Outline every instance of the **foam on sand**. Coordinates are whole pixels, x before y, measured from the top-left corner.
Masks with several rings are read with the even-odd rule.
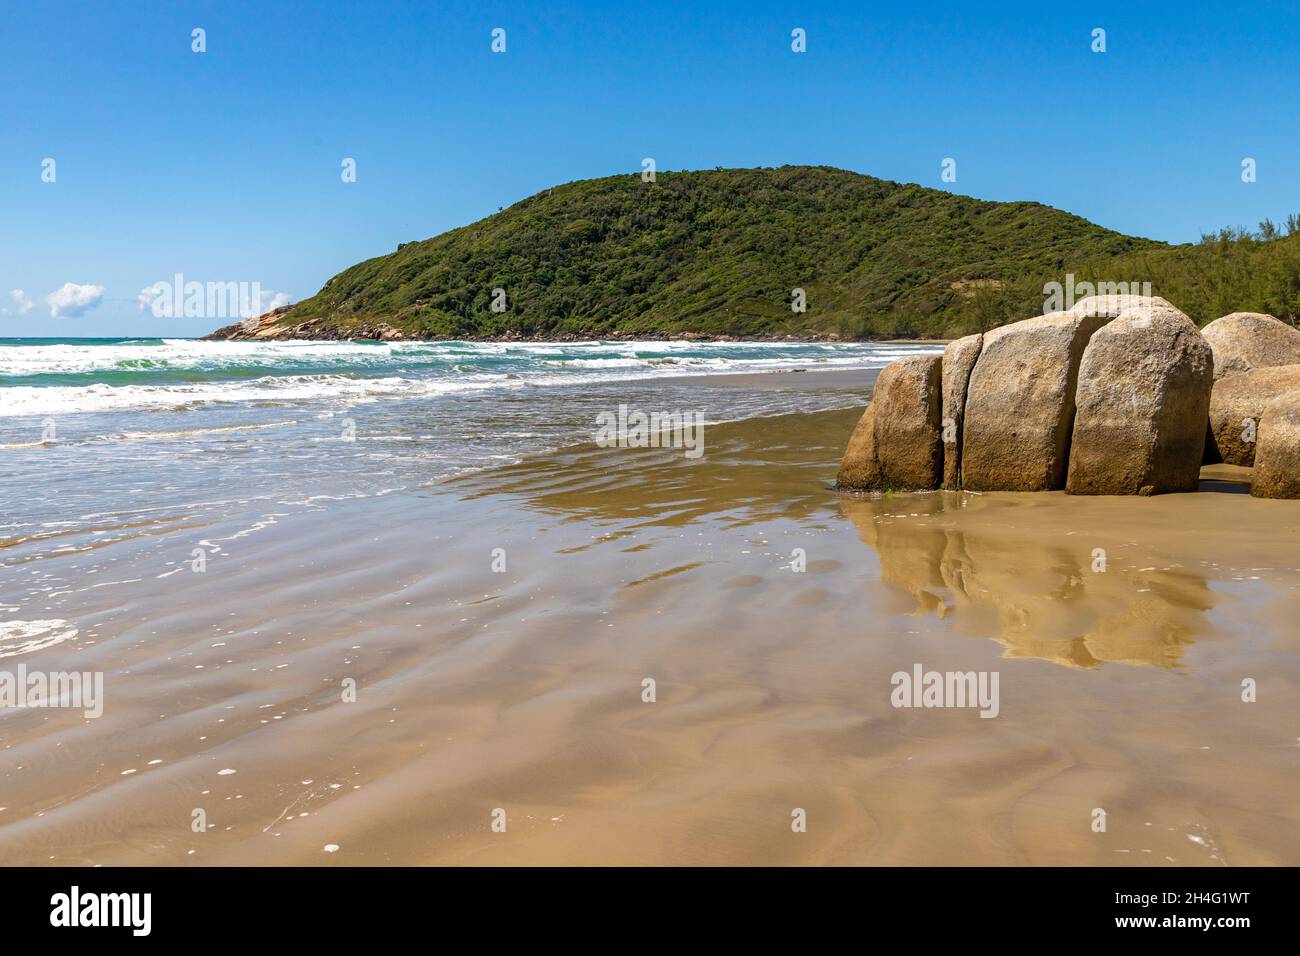
[[[53,619],[28,621],[16,620],[0,621],[0,658],[12,657],[45,649],[75,638],[79,632],[77,628],[70,626],[67,620]]]

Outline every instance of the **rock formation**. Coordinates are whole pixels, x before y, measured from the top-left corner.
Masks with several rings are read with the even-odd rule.
[[[1106,316],[1056,313],[1003,326],[986,333],[967,390],[961,458],[962,487],[973,490],[1041,491],[1064,487],[1067,469],[1067,454],[1073,420],[1075,383],[1082,354],[1091,335],[1109,320]]]
[[[982,348],[983,336],[981,332],[952,341],[945,349],[942,362],[942,431],[944,466],[943,475],[943,487],[950,490],[960,489],[961,485],[960,466],[964,417],[969,379]]]
[[[940,356],[913,356],[898,360],[880,373],[873,396],[877,409],[874,426],[876,453],[883,483],[891,489],[936,489],[942,481],[941,410],[940,396],[941,362]]]
[[[1300,498],[1300,391],[1293,391],[1287,395],[1273,402],[1265,412],[1260,422],[1251,491],[1252,496],[1263,498]]]
[[[1284,395],[1300,393],[1300,364],[1262,368],[1222,379],[1214,384],[1209,407],[1209,426],[1212,448],[1207,456],[1209,461],[1221,461],[1233,465],[1250,466],[1254,464],[1260,420],[1269,406]]]
[[[873,400],[853,432],[836,483],[841,490],[908,490],[1037,491],[1063,489],[1072,494],[1133,495],[1196,491],[1203,460],[1256,467],[1251,493],[1259,497],[1300,497],[1300,361],[1279,365],[1300,343],[1300,333],[1269,316],[1237,312],[1211,323],[1213,345],[1178,308],[1157,296],[1093,296],[1065,311],[1029,319],[950,342],[943,354],[899,359],[880,373]]]
[[[1123,495],[1189,491],[1197,489],[1206,435],[1205,425],[1213,380],[1213,357],[1209,346],[1189,318],[1162,300],[1127,304],[1115,318],[1091,336],[1081,362],[1075,396],[1075,414],[1066,489],[1070,493]]]
[[[930,490],[938,488],[942,480],[943,466],[940,406],[941,356],[930,355],[901,358],[882,371],[877,379],[871,404],[855,430],[850,450],[842,464],[838,487],[850,490]]]
[[[882,486],[880,468],[875,449],[874,426],[877,406],[874,401],[868,405],[851,436],[837,476],[836,487],[842,490],[862,491],[879,490]]]
[[[1300,330],[1263,313],[1236,312],[1220,318],[1208,324],[1201,332],[1214,352],[1214,377],[1216,381],[1259,368],[1283,365],[1300,364]]]

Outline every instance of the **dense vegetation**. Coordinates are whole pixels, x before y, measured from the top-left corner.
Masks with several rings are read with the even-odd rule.
[[[440,338],[699,333],[741,335],[944,336],[982,329],[1043,312],[1044,282],[1075,280],[1144,283],[1203,323],[1236,310],[1265,311],[1295,323],[1300,312],[1300,238],[1263,223],[1259,233],[1230,231],[1179,247],[1123,235],[1036,202],[988,202],[826,167],[784,167],[657,174],[657,182],[643,182],[639,174],[581,181],[548,189],[479,222],[352,266],[277,320],[289,326],[313,319],[338,332],[382,321],[408,334]],[[806,312],[790,309],[795,287],[806,290]],[[495,288],[505,289],[505,312],[491,309]]]

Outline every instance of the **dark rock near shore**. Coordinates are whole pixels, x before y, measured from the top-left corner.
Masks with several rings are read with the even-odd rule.
[[[360,324],[346,328],[341,328],[318,321],[308,321],[294,325],[284,325],[279,321],[293,306],[285,306],[260,316],[221,328],[203,338],[207,340],[265,341],[270,340],[316,340],[331,341],[344,340],[399,341],[404,340],[408,337],[401,331],[384,322]]]
[[[203,340],[263,341],[284,340],[346,341],[351,340],[382,341],[447,341],[447,336],[429,336],[403,331],[383,322],[344,323],[336,318],[310,320],[295,324],[287,324],[280,320],[294,307],[286,306],[264,315],[220,328],[205,336]],[[476,335],[454,337],[461,341],[504,342],[545,342],[568,343],[595,341],[680,341],[703,342],[832,342],[842,340],[836,332],[802,335],[782,334],[741,335],[703,333],[691,331],[657,332],[634,332],[618,330],[611,332],[567,332],[536,336],[509,330],[501,334],[488,336]]]

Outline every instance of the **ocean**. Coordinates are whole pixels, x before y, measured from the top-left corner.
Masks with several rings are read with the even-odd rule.
[[[520,461],[524,456],[593,440],[598,415],[624,404],[648,411],[698,411],[708,423],[861,404],[866,386],[812,387],[817,371],[881,368],[899,356],[938,349],[930,345],[843,343],[588,342],[584,343],[358,342],[210,342],[195,339],[0,339],[0,458],[5,490],[0,522],[0,584],[52,594],[146,546],[162,547],[176,527],[221,529],[247,536],[295,509],[326,507],[327,502],[420,489],[472,470]],[[162,573],[188,559],[188,546],[163,561]]]

